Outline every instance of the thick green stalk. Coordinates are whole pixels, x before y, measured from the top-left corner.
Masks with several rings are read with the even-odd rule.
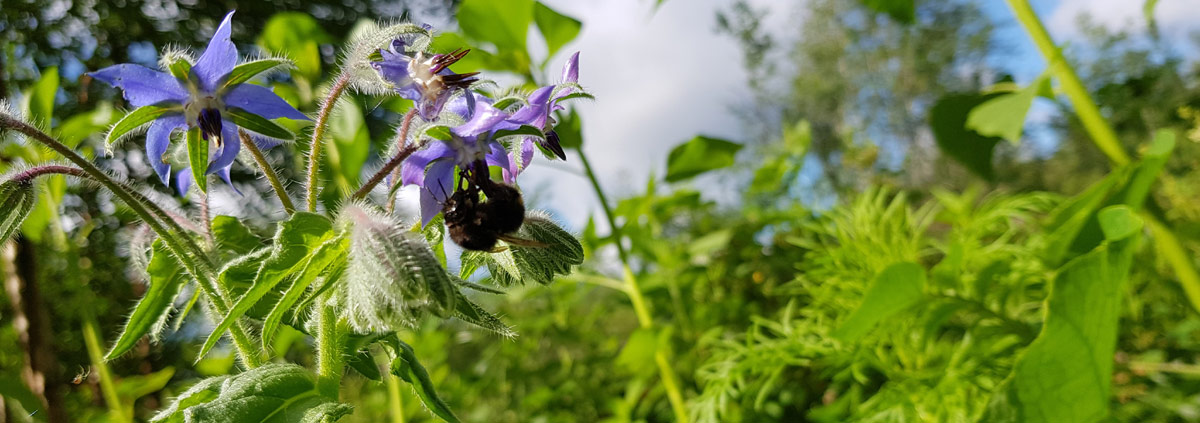
[[[53,150],[79,167],[79,169],[91,179],[101,184],[124,202],[163,239],[169,250],[181,263],[187,272],[196,278],[201,287],[210,298],[217,311],[223,314],[228,312],[230,302],[226,293],[222,291],[212,278],[214,273],[212,264],[207,261],[204,251],[189,237],[179,236],[185,233],[181,227],[154,203],[133,189],[117,181],[94,164],[52,137],[24,122],[0,113],[0,128],[9,128],[24,134]],[[236,325],[231,330],[235,344],[244,363],[250,367],[256,367],[260,362],[258,355],[253,353],[255,344],[251,342],[243,327]]]
[[[282,206],[289,215],[295,213],[295,207],[282,184],[275,170],[267,161],[265,156],[244,130],[239,129],[239,136],[243,146],[251,155],[271,185],[280,200]]]
[[[319,189],[319,183],[318,178],[323,135],[326,129],[327,122],[337,101],[347,87],[350,81],[350,74],[342,72],[331,88],[327,96],[322,103],[314,128],[308,157],[307,178],[307,193],[306,200],[307,210],[311,212],[316,211],[317,196]]]
[[[644,329],[651,329],[653,325],[653,319],[636,276],[630,268],[628,253],[623,245],[620,230],[615,221],[615,216],[609,204],[606,196],[590,163],[581,147],[576,148],[586,174],[598,198],[614,239],[623,268],[625,287],[622,291],[626,293],[629,297],[639,322],[639,326]],[[677,376],[665,351],[656,350],[655,359],[659,372],[677,423],[685,423],[690,420]]]
[[[1113,164],[1118,166],[1128,164],[1131,160],[1127,153],[1123,150],[1115,132],[1099,112],[1099,108],[1088,93],[1071,65],[1067,62],[1027,0],[1008,0],[1008,4],[1044,57],[1049,62],[1055,76],[1074,107],[1077,115],[1097,147],[1105,153]],[[1158,242],[1154,243],[1160,255],[1164,256],[1172,267],[1194,309],[1200,312],[1200,274],[1172,231],[1154,215],[1142,212],[1141,214],[1152,234]]]
[[[325,396],[336,399],[339,391],[344,364],[344,359],[342,355],[343,344],[345,340],[345,333],[338,324],[338,317],[334,307],[320,306],[318,326],[316,337],[318,361],[318,388]]]
[[[116,422],[132,422],[132,417],[126,415],[113,381],[113,377],[104,359],[104,349],[95,328],[95,318],[86,310],[82,330],[86,349],[90,360],[97,373],[100,385],[101,394]]]
[[[384,376],[388,394],[389,402],[389,408],[393,423],[406,423],[403,407],[403,400],[400,381],[399,377],[389,373]]]
[[[1008,4],[1049,65],[1055,78],[1059,81],[1061,87],[1073,106],[1077,115],[1098,148],[1104,152],[1115,165],[1123,165],[1130,162],[1130,157],[1123,149],[1115,132],[1101,114],[1098,107],[1089,94],[1073,68],[1066,60],[1027,0],[1008,0]]]

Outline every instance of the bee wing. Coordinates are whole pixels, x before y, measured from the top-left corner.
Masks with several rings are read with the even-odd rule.
[[[497,236],[497,238],[513,246],[541,248],[547,247],[550,245],[537,241],[513,236],[511,235],[501,234]]]

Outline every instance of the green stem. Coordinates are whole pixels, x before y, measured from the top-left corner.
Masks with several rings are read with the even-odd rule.
[[[333,399],[337,399],[344,365],[342,354],[344,339],[344,333],[338,325],[338,316],[333,307],[322,306],[319,313],[318,330],[316,335],[318,362],[318,386],[322,394]]]
[[[223,314],[229,311],[229,301],[227,294],[220,289],[211,276],[215,273],[204,252],[190,237],[182,236],[186,232],[158,206],[132,188],[120,183],[95,165],[52,137],[24,122],[4,114],[0,114],[0,128],[8,128],[20,132],[41,143],[78,166],[80,171],[91,179],[101,184],[124,202],[159,235],[172,253],[198,282],[217,310]],[[255,343],[251,343],[243,327],[240,324],[231,329],[235,344],[244,363],[249,367],[256,367],[259,363],[258,355],[252,353]]]
[[[269,182],[276,193],[285,211],[290,215],[295,212],[295,207],[283,186],[275,170],[267,161],[263,153],[244,130],[239,129],[239,135],[243,146],[251,155]]]
[[[330,89],[328,96],[323,100],[314,128],[310,146],[307,171],[307,193],[306,198],[307,210],[311,212],[316,211],[317,195],[319,190],[318,178],[322,141],[327,122],[337,101],[349,84],[350,75],[343,71]]]
[[[89,311],[84,311],[84,318],[82,330],[87,352],[92,365],[95,369],[99,380],[101,393],[111,413],[117,422],[132,422],[132,417],[125,414],[125,409],[115,388],[112,375],[104,360],[104,351],[95,328],[95,319]]]
[[[1115,132],[1109,124],[1102,116],[1097,105],[1088,93],[1072,67],[1064,58],[1027,0],[1008,0],[1008,3],[1016,16],[1048,62],[1073,106],[1077,115],[1096,146],[1106,154],[1114,165],[1124,165],[1130,162],[1130,158],[1122,148]],[[1157,241],[1155,245],[1171,266],[1194,309],[1200,312],[1200,273],[1170,228],[1150,213],[1140,213]]]
[[[623,265],[623,272],[625,287],[622,291],[626,293],[630,299],[641,328],[650,330],[653,326],[653,318],[636,277],[630,266],[629,256],[623,245],[620,230],[615,221],[615,216],[609,204],[606,196],[590,163],[581,147],[577,147],[576,151],[583,165],[586,174],[599,200]],[[678,378],[665,351],[660,350],[655,352],[655,360],[677,423],[685,423],[689,421],[686,405],[680,386]]]
[[[1078,117],[1098,148],[1104,152],[1115,165],[1123,165],[1130,162],[1130,157],[1123,149],[1115,132],[1108,124],[1073,68],[1066,60],[1027,0],[1008,0],[1009,5],[1018,21],[1023,25],[1026,31],[1047,61],[1055,77],[1072,104]]]
[[[388,393],[390,414],[391,414],[393,423],[406,423],[403,407],[403,399],[399,377],[389,373],[384,376]]]

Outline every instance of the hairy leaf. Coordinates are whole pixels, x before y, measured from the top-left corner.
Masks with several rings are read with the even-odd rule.
[[[225,112],[225,116],[233,123],[246,130],[272,138],[284,140],[291,140],[296,136],[286,128],[270,120],[256,114],[236,108],[231,108]],[[239,142],[239,140],[227,140],[227,142]]]
[[[281,298],[277,301],[264,322],[261,338],[265,349],[273,339],[279,324],[287,313],[296,313],[295,305],[307,291],[309,286],[323,273],[337,262],[345,260],[348,246],[348,239],[344,236],[337,236],[326,241],[314,250],[307,258],[302,271],[292,279],[292,283],[284,292]]]
[[[172,407],[155,417],[155,421],[165,421],[182,412],[184,422],[270,423],[301,422],[333,422],[351,412],[350,406],[321,395],[316,384],[316,375],[300,366],[289,364],[268,364],[225,379],[218,388],[215,383],[204,383],[199,390],[195,387],[182,397]],[[172,414],[163,415],[173,409]]]
[[[462,259],[465,270],[468,265],[475,266],[486,263],[495,282],[504,286],[534,282],[545,284],[551,283],[556,275],[569,275],[572,267],[583,263],[583,247],[574,236],[560,227],[543,212],[529,212],[526,217],[524,225],[512,236],[545,244],[545,246],[523,246],[509,243],[507,250],[497,253],[473,251],[464,251]]]
[[[160,411],[149,420],[154,423],[179,423],[185,421],[182,411],[191,407],[211,401],[217,397],[221,390],[223,383],[229,378],[225,376],[216,376],[201,380],[172,400],[169,406]]]
[[[0,185],[0,241],[8,241],[26,219],[33,208],[36,200],[32,184],[28,182],[21,182],[7,181]]]
[[[395,356],[389,369],[393,374],[412,385],[418,396],[430,411],[447,422],[455,423],[459,421],[449,407],[437,394],[433,383],[426,370],[417,359],[412,347],[392,336],[391,342]]]
[[[150,105],[137,108],[127,114],[114,124],[105,137],[106,148],[111,150],[119,140],[124,139],[125,135],[157,119],[167,113],[179,110],[168,107]]]
[[[119,337],[105,357],[106,360],[112,360],[133,348],[138,340],[150,332],[157,322],[163,321],[170,312],[175,298],[179,295],[188,279],[187,275],[177,260],[167,249],[162,239],[155,241],[152,248],[152,255],[146,270],[149,277],[149,288],[135,307]]]
[[[262,73],[278,68],[291,66],[290,60],[275,58],[267,58],[247,62],[240,64],[233,68],[225,84],[225,87],[230,87],[234,85],[244,83]]]
[[[186,132],[186,144],[188,161],[191,171],[194,185],[203,192],[207,192],[207,170],[209,162],[209,142],[202,138],[200,128],[192,128]]]

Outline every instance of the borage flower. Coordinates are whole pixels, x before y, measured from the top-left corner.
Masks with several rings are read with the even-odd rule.
[[[564,66],[561,84],[542,86],[529,95],[527,103],[509,117],[505,122],[507,127],[531,126],[544,132],[544,137],[525,136],[521,143],[520,157],[513,156],[510,161],[510,166],[505,174],[505,179],[514,178],[532,161],[535,144],[552,153],[559,158],[565,160],[565,153],[553,128],[556,123],[552,113],[565,108],[557,103],[575,92],[578,85],[578,52],[572,55]]]
[[[418,52],[413,56],[406,55],[407,44],[402,38],[393,41],[389,49],[379,51],[384,60],[371,63],[384,79],[393,84],[394,90],[402,97],[413,101],[418,114],[427,122],[435,120],[448,100],[456,90],[465,90],[477,80],[474,76],[479,72],[457,74],[447,68],[463,58],[470,50],[458,50],[445,54],[433,54],[426,57],[426,53]]]
[[[405,185],[416,185],[421,187],[420,201],[422,225],[428,224],[442,209],[442,205],[457,188],[453,185],[455,167],[475,172],[474,166],[481,160],[489,166],[498,166],[503,169],[509,169],[509,156],[503,145],[494,139],[494,131],[508,127],[504,123],[509,115],[491,105],[490,100],[468,91],[466,99],[450,109],[463,117],[467,122],[449,129],[450,139],[430,141],[426,147],[413,153],[401,164],[401,182]]]
[[[163,183],[169,185],[171,176],[170,166],[165,160],[172,133],[184,128],[207,147],[207,170],[193,173],[198,179],[208,174],[219,173],[228,183],[228,169],[235,160],[240,149],[238,128],[248,131],[256,141],[265,144],[276,144],[281,139],[291,139],[292,133],[267,119],[282,118],[305,120],[309,119],[269,89],[244,82],[260,73],[288,63],[281,59],[264,59],[237,66],[238,53],[231,39],[231,19],[234,12],[230,12],[219,25],[208,45],[194,65],[184,59],[166,65],[171,73],[160,72],[135,64],[115,65],[87,74],[122,90],[131,105],[138,107],[113,127],[127,132],[135,127],[150,123],[146,135],[146,153],[151,165]],[[110,134],[110,140],[123,134]],[[205,163],[190,163],[194,168]]]

